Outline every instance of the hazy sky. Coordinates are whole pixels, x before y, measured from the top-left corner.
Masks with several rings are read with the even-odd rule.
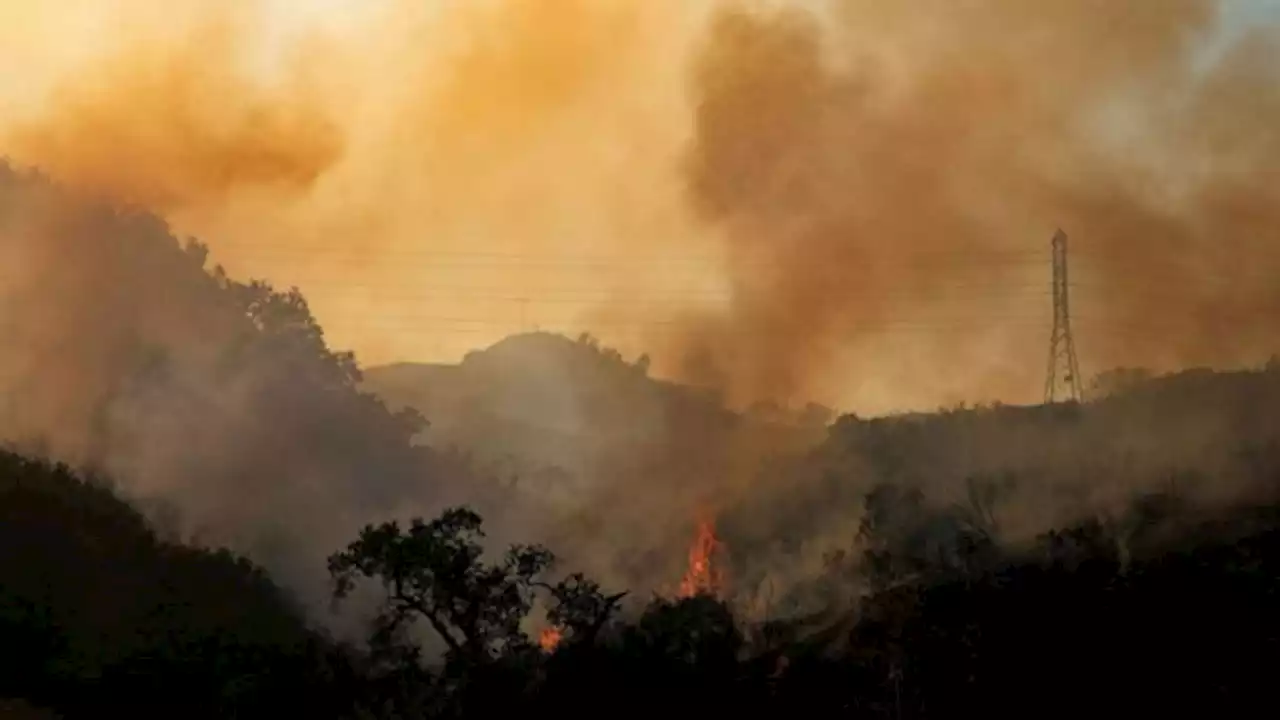
[[[712,0],[264,0],[231,4],[216,0],[64,0],[42,3],[1,0],[0,65],[22,71],[0,73],[0,151],[63,179],[158,209],[180,233],[199,235],[233,272],[301,286],[337,347],[353,347],[367,364],[401,360],[456,360],[469,350],[521,329],[592,330],[629,356],[653,349],[658,371],[679,372],[682,360],[662,346],[688,311],[722,309],[732,294],[752,291],[725,228],[696,217],[688,198],[689,150],[698,114],[690,76]],[[997,287],[969,285],[938,307],[886,305],[852,345],[825,337],[833,362],[851,370],[802,387],[827,402],[873,411],[982,398],[988,391],[1033,399],[1048,315],[1046,249],[1056,218],[1014,223],[1027,256]],[[844,28],[886,77],[964,13],[929,0],[888,8],[857,0],[772,0],[769,5],[803,5],[854,18]],[[1223,29],[1201,57],[1218,57],[1252,29],[1280,20],[1280,0],[1225,0]],[[938,364],[937,327],[965,331],[970,343],[949,356],[957,370],[923,376]],[[1123,143],[1140,144],[1142,129],[1124,110],[1109,116]],[[979,1],[1027,26],[1028,3]],[[850,283],[875,289],[875,274],[850,266]],[[1096,366],[1123,358],[1084,351],[1083,361]],[[961,301],[995,291],[999,307]],[[1004,385],[970,384],[968,376],[1009,379]],[[1199,0],[1171,0],[1160,7],[1193,7]],[[786,266],[782,255],[753,262]],[[901,146],[894,150],[909,160],[916,148]],[[1026,378],[1009,368],[1036,366]],[[1143,359],[1185,360],[1151,353]],[[1159,12],[1146,19],[1160,30]]]
[[[106,175],[105,166],[128,176],[126,156],[144,151],[166,163],[192,162],[148,126],[224,101],[215,92],[255,92],[246,114],[276,103],[318,114],[344,136],[315,184],[278,196],[239,187],[212,197],[180,186],[165,212],[179,231],[199,235],[232,270],[303,286],[338,346],[354,346],[365,361],[458,359],[464,352],[527,326],[583,330],[583,315],[621,294],[651,306],[715,303],[721,293],[714,247],[693,247],[673,171],[687,125],[682,83],[684,51],[700,2],[657,0],[647,3],[550,0],[512,11],[519,3],[485,1],[421,3],[402,0],[259,0],[255,12],[217,12],[217,3],[197,0],[160,6],[148,0],[68,0],[59,6],[7,3],[0,18],[0,62],[28,70],[0,77],[0,108],[7,117],[47,122],[48,109],[137,127],[111,148],[96,148],[104,167],[92,167],[56,146],[84,128],[66,120],[39,145],[9,141],[8,153],[61,176]],[[609,337],[653,331],[652,314],[636,317],[601,317],[589,325]],[[199,49],[202,40],[183,37],[212,17],[236,26],[234,43]],[[148,191],[183,184],[181,173],[159,169],[157,178],[142,178]],[[266,77],[285,85],[288,94],[271,98],[256,87]],[[184,89],[164,87],[188,65],[199,65]],[[213,69],[219,62],[251,71],[251,81]],[[217,124],[196,142],[221,142],[227,129]],[[619,253],[619,236],[631,237],[637,252]],[[463,123],[475,127],[475,137],[454,137]],[[103,32],[112,19],[128,33]]]

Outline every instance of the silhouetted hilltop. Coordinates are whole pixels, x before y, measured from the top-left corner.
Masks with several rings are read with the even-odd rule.
[[[576,476],[585,474],[619,443],[651,443],[662,430],[664,406],[678,399],[680,392],[673,386],[647,378],[643,365],[630,364],[587,343],[547,333],[512,336],[486,349],[471,353],[457,366],[405,364],[366,369],[364,387],[377,393],[394,406],[410,405],[424,414],[432,424],[426,436],[433,443],[458,444],[493,462],[512,456],[543,465],[560,467]]]
[[[798,413],[763,407],[739,413],[725,407],[713,391],[652,378],[645,357],[630,362],[586,334],[575,340],[548,332],[512,336],[489,348],[471,353],[458,365],[399,365],[367,369],[362,387],[380,396],[392,407],[412,406],[431,422],[423,438],[434,447],[457,447],[485,472],[510,479],[514,503],[523,503],[530,533],[600,578],[627,587],[652,587],[677,581],[683,571],[684,548],[692,531],[697,506],[720,503],[743,488],[766,457],[797,452],[821,440],[829,413],[811,406]]]
[[[686,438],[708,441],[696,454],[714,454],[727,435],[751,431],[769,433],[776,449],[791,447],[805,438],[816,440],[827,416],[811,412],[808,416],[734,412],[724,407],[714,392],[650,377],[647,356],[630,362],[585,334],[577,340],[539,331],[509,337],[488,348],[472,352],[458,365],[400,364],[366,369],[363,387],[382,397],[391,407],[413,406],[430,420],[425,439],[433,445],[453,445],[463,449],[487,465],[529,484],[545,479],[539,490],[553,493],[572,504],[575,494],[596,491],[609,479],[665,455],[669,461],[675,444]]]

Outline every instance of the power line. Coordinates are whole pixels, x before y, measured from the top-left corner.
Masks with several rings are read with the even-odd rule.
[[[314,257],[320,255],[367,258],[390,257],[427,259],[440,261],[515,264],[611,265],[630,266],[637,264],[674,265],[712,265],[722,268],[727,261],[739,266],[772,266],[776,262],[771,259],[752,260],[720,254],[620,253],[573,253],[557,254],[543,252],[504,250],[448,250],[431,248],[386,246],[374,250],[362,249],[356,245],[323,245],[311,244],[301,247],[265,242],[218,242],[210,245],[215,255],[221,250],[233,249],[251,256],[300,257]],[[1045,257],[1040,251],[1015,250],[929,249],[912,251],[904,255],[904,262],[914,264],[923,259],[941,261],[961,257],[980,258],[984,263],[1029,262]]]
[[[213,250],[236,251],[239,261],[272,260],[348,261],[350,268],[379,268],[383,259],[442,273],[441,282],[360,282],[320,279],[299,284],[303,292],[317,292],[312,305],[323,306],[323,317],[370,326],[411,326],[447,335],[491,337],[532,327],[560,330],[571,328],[656,336],[696,332],[698,319],[708,320],[707,329],[718,337],[767,336],[786,340],[804,333],[803,321],[794,328],[767,320],[738,328],[717,325],[715,309],[699,310],[697,303],[713,303],[731,312],[735,304],[754,297],[730,281],[704,286],[708,274],[777,269],[777,262],[712,254],[674,253],[555,254],[525,250],[497,251],[386,247],[370,251],[347,245],[292,247],[276,243],[213,243]],[[1046,402],[1083,397],[1072,324],[1082,319],[1088,332],[1121,336],[1137,332],[1132,323],[1122,326],[1104,304],[1095,308],[1100,316],[1072,316],[1070,289],[1089,289],[1085,310],[1115,300],[1156,301],[1174,291],[1148,276],[1178,269],[1131,264],[1133,272],[1118,279],[1127,259],[1096,247],[1079,258],[1084,284],[1068,280],[1066,233],[1057,232],[1049,254],[1054,272],[1052,287],[1022,282],[1021,268],[1043,267],[1044,251],[939,249],[913,251],[866,267],[867,277],[923,277],[917,272],[936,266],[995,271],[991,280],[964,280],[964,275],[916,288],[906,284],[882,291],[872,283],[848,293],[852,303],[860,296],[877,300],[900,298],[922,301],[913,307],[914,318],[884,318],[866,323],[851,323],[840,333],[823,332],[827,339],[883,342],[899,336],[969,332],[996,324],[1002,329],[1044,328],[1043,316],[995,316],[988,310],[1051,298],[1053,314],[1045,392]],[[1264,263],[1235,268],[1216,263],[1207,272],[1196,271],[1197,277],[1225,284],[1272,278]],[[638,271],[659,272],[662,282],[681,284],[688,273],[689,287],[610,287],[611,271],[631,275]],[[510,307],[510,319],[430,314],[425,306],[440,305],[463,300],[468,314],[487,305]],[[936,317],[928,311],[949,303],[983,304],[983,310],[967,317]],[[543,274],[519,276],[522,283],[482,282],[485,270],[504,272],[530,270]],[[557,269],[597,281],[595,286],[573,286],[553,281]],[[603,304],[648,314],[649,318],[611,318],[598,314]],[[577,305],[588,311],[573,317],[558,317],[538,309]],[[364,313],[358,305],[380,303],[398,306]],[[1142,320],[1152,338],[1162,330]],[[677,319],[656,319],[665,313]]]

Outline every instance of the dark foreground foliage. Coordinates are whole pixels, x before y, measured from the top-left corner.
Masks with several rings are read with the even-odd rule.
[[[554,559],[541,547],[518,547],[492,564],[479,556],[480,518],[465,508],[432,521],[370,528],[330,562],[341,592],[362,578],[381,580],[389,595],[370,647],[356,653],[312,630],[260,569],[230,554],[161,542],[135,511],[104,486],[56,466],[3,453],[0,466],[0,696],[11,710],[40,718],[45,707],[64,717],[433,717],[499,717],[515,711],[586,717],[623,712],[679,717],[723,713],[877,717],[1064,716],[1094,713],[1273,715],[1278,705],[1267,684],[1280,664],[1280,507],[1238,509],[1214,518],[1188,516],[1158,532],[1132,535],[1122,551],[1107,524],[1090,522],[1045,536],[1036,548],[980,566],[886,581],[849,616],[747,627],[715,598],[656,599],[636,618],[615,613],[619,599],[579,576],[550,579]],[[519,622],[540,601],[565,633],[556,651],[547,653],[523,633]],[[427,663],[410,630],[417,627],[447,638],[444,660]]]
[[[296,611],[260,569],[226,551],[207,551],[160,541],[139,514],[100,483],[80,479],[65,468],[0,452],[0,697],[22,698],[37,706],[52,707],[68,716],[96,716],[111,711],[127,712],[130,717],[230,717],[277,702],[306,713],[326,711],[337,650],[306,628]]]

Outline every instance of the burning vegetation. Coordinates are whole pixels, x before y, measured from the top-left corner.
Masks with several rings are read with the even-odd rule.
[[[723,566],[725,547],[716,537],[714,516],[703,512],[698,519],[695,537],[688,551],[688,567],[680,585],[680,597],[687,598],[703,595],[719,598],[723,596],[726,589],[726,573]]]
[[[251,44],[234,18],[151,42],[127,32],[104,58],[90,53],[20,119],[8,85],[40,89],[11,47],[43,53],[83,18],[35,33],[27,10],[0,11],[0,59],[24,70],[0,84],[0,151],[65,183],[0,167],[0,325],[0,439],[24,443],[0,453],[0,548],[0,659],[0,710],[15,696],[74,717],[243,717],[448,718],[609,712],[588,698],[602,695],[643,716],[698,714],[905,718],[1036,714],[1027,697],[1072,718],[1106,707],[1131,715],[1279,716],[1269,671],[1280,657],[1280,359],[1254,371],[1160,373],[1167,369],[1261,363],[1280,337],[1278,23],[1245,23],[1237,41],[1223,34],[1232,0],[1090,1],[835,0],[821,19],[794,2],[777,14],[736,2],[524,0],[447,4],[429,37],[404,15],[424,2],[389,0],[393,24],[341,44],[299,47],[299,70],[263,84],[236,69]],[[1090,369],[1135,362],[1157,368],[1110,377],[1081,403],[869,418],[791,422],[780,408],[737,412],[755,399],[837,401],[879,411],[1038,390],[1044,314],[1006,313],[1044,290],[1046,263],[1026,245],[1058,221],[1083,238],[1081,316]],[[467,351],[529,321],[536,326],[631,328],[643,360],[550,334],[475,354],[459,368],[430,367],[436,405],[394,413],[351,355],[331,350],[331,338],[392,358]],[[315,292],[324,330],[304,296],[210,266],[210,256]],[[778,613],[764,621],[736,611],[745,595],[778,585]],[[377,329],[397,308],[439,324],[415,333]],[[141,0],[65,0],[111,7],[170,24]],[[68,187],[164,214],[120,210],[66,191]],[[688,497],[716,498],[694,521],[690,544]],[[621,609],[622,595],[658,589],[652,603]],[[681,290],[674,265],[714,284]],[[550,624],[530,634],[530,614],[545,606]],[[351,592],[349,613],[320,610]],[[724,11],[685,23],[690,6]],[[169,226],[212,242],[178,243]]]
[[[553,653],[559,646],[563,639],[563,630],[555,626],[550,626],[540,631],[538,642],[539,646],[544,653]]]

